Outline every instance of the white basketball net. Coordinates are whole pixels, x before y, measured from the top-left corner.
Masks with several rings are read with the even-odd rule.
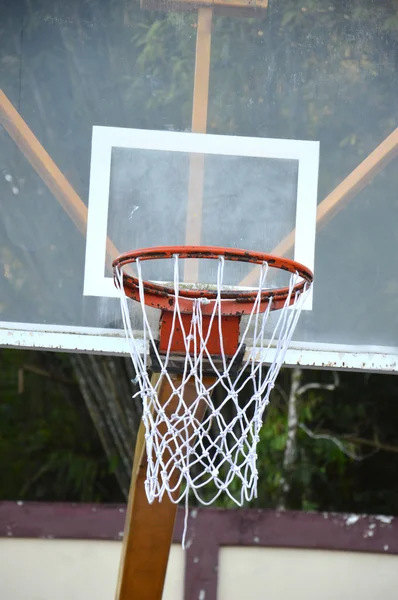
[[[178,299],[184,296],[179,273],[179,262],[177,254],[174,258],[174,281],[175,297],[172,332],[168,349],[164,356],[159,354],[156,342],[157,331],[153,332],[147,316],[140,259],[136,263],[143,323],[143,338],[135,336],[131,322],[129,308],[131,302],[124,293],[121,268],[116,275],[116,283],[120,291],[122,316],[139,390],[134,396],[140,396],[142,401],[147,457],[146,494],[150,503],[167,493],[172,502],[187,501],[191,491],[202,504],[209,505],[224,491],[239,506],[257,496],[256,448],[265,408],[295,328],[310,285],[306,285],[302,293],[296,293],[290,308],[294,287],[302,278],[296,273],[290,275],[289,293],[283,308],[272,312],[272,298],[265,313],[260,312],[261,292],[269,288],[267,281],[270,270],[267,263],[261,265],[257,296],[251,313],[242,323],[239,347],[232,359],[221,352],[221,360],[216,361],[207,350],[207,338],[202,329],[202,306],[210,300],[198,299],[193,301],[193,312],[189,331],[184,330]],[[182,375],[177,377],[167,371],[173,358],[170,352],[171,338],[177,324],[183,329],[186,352],[182,364]],[[211,318],[222,317],[222,300],[224,257],[219,257],[217,274],[217,294]],[[162,370],[157,381],[148,375],[150,345]],[[159,400],[162,383],[165,379],[171,391],[170,398],[162,405]],[[254,391],[244,405],[239,398],[240,393],[249,383]],[[211,394],[217,386],[222,386],[224,399],[216,405]],[[245,352],[241,367],[233,369],[246,345],[250,349]],[[200,421],[196,416],[205,406],[206,411]],[[191,390],[191,403],[187,405],[188,390]],[[219,326],[220,342],[223,349],[222,331]],[[192,385],[196,398],[192,403]]]

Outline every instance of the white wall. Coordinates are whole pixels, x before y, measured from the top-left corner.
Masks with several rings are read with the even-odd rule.
[[[398,596],[398,555],[389,555],[333,551],[284,549],[276,548],[222,548],[220,553],[218,598],[222,600],[372,600],[379,598],[386,600],[396,600]]]
[[[110,541],[94,541],[0,538],[0,600],[114,600],[121,548],[121,543]],[[183,600],[184,555],[180,547],[173,544],[165,586],[164,600]]]
[[[378,597],[387,600],[396,600],[398,587],[398,555],[267,548],[220,548],[218,600],[373,600]],[[114,600],[121,547],[121,543],[109,541],[94,541],[0,538],[0,600]],[[173,546],[169,566],[163,600],[183,600],[184,554],[179,546]]]

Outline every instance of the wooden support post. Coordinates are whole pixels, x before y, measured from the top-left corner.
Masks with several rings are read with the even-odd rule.
[[[48,188],[71,219],[79,231],[85,236],[86,234],[88,211],[87,207],[64,175],[47,152],[2,90],[0,88],[0,123],[5,129],[22,152]],[[107,237],[106,250],[107,267],[111,267],[111,263],[120,253],[111,240]]]
[[[211,48],[211,39],[213,12],[213,8],[207,7],[198,8],[197,34],[195,66],[192,117],[192,131],[198,133],[206,133],[207,127],[208,100],[209,88]]]
[[[172,538],[177,508],[176,504],[172,502],[166,494],[160,503],[156,499],[152,504],[148,503],[144,485],[146,476],[147,458],[145,450],[145,427],[141,424],[137,440],[133,466],[132,479],[129,497],[118,582],[116,600],[161,600],[162,596]],[[178,409],[178,398],[168,401],[172,395],[172,389],[165,378],[161,383],[158,398],[162,406],[166,404],[165,411],[168,417]],[[184,400],[188,407],[196,400],[197,394],[194,382],[188,382],[185,387],[184,394]],[[206,408],[206,403],[202,402],[196,412],[196,418],[202,421]],[[178,484],[178,473],[174,472],[171,483],[172,487]],[[204,382],[207,387],[214,383],[214,378],[208,378]],[[180,376],[176,376],[175,386],[180,385],[181,381]],[[165,426],[159,429],[160,436],[167,431]],[[151,381],[155,385],[158,375]],[[170,458],[165,454],[165,462]]]
[[[372,153],[367,156],[322,202],[318,205],[316,221],[318,231],[328,223],[351,200],[381,171],[398,155],[398,127],[392,133],[379,144]],[[295,238],[295,230],[292,230],[274,249],[271,253],[280,256],[284,256],[294,248]],[[255,284],[258,280],[260,272],[258,268],[254,268],[239,284],[243,286],[249,286]]]
[[[192,132],[199,133],[206,133],[207,127],[207,115],[210,71],[211,37],[213,8],[207,7],[198,8],[197,36],[192,118]],[[185,245],[199,245],[201,240],[203,199],[204,165],[205,158],[203,154],[190,154],[190,161],[186,229]],[[189,260],[184,263],[184,281],[197,282],[198,278],[199,264],[198,260]]]

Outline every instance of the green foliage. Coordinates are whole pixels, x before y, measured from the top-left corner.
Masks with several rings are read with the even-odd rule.
[[[121,500],[122,496],[104,454],[98,438],[68,364],[68,358],[62,355],[4,350],[0,351],[0,377],[0,499],[52,500],[87,501]]]
[[[394,376],[373,375],[357,373],[341,373],[339,386],[333,391],[322,389],[309,391],[298,400],[298,421],[310,432],[324,438],[314,439],[304,429],[298,428],[296,459],[291,475],[291,487],[286,504],[286,508],[310,510],[397,514],[398,498],[398,481],[396,474],[398,467],[398,406],[395,401],[398,390],[398,379]],[[280,484],[283,474],[283,458],[287,429],[287,414],[286,399],[289,388],[290,371],[284,370],[280,376],[280,383],[273,396],[263,427],[258,451],[259,461],[259,496],[253,506],[268,506],[277,507],[280,499]],[[331,383],[331,373],[316,371],[303,371],[304,382],[316,382],[322,385]]]
[[[112,474],[119,457],[107,461],[70,370],[67,355],[21,351],[2,350],[0,356],[2,368],[0,382],[0,461],[2,476],[0,480],[0,499],[91,501],[121,501],[123,497]],[[328,439],[314,439],[299,427],[297,431],[296,459],[291,474],[291,486],[285,506],[292,509],[344,511],[396,514],[398,503],[398,406],[395,401],[398,389],[398,378],[391,376],[344,373],[336,390],[310,390],[298,400],[298,421],[310,431]],[[257,450],[259,475],[258,496],[249,506],[274,508],[280,505],[282,479],[285,475],[283,463],[287,437],[287,399],[290,387],[291,370],[283,369],[267,410]],[[306,370],[303,374],[304,383],[330,384],[332,373]],[[215,505],[232,508],[236,505],[227,496],[221,495]],[[24,366],[24,391],[18,394],[18,374]],[[341,448],[363,459],[354,461]],[[232,492],[238,493],[240,484],[236,481]],[[37,368],[41,373],[33,372],[28,369]]]

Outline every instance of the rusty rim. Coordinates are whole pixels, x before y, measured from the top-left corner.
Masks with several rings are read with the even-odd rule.
[[[296,299],[313,281],[313,274],[307,267],[293,260],[278,257],[264,253],[231,248],[206,246],[165,246],[140,249],[122,254],[113,261],[113,269],[115,282],[118,286],[118,272],[127,265],[138,261],[169,259],[177,255],[182,259],[190,258],[199,259],[218,259],[223,256],[225,260],[231,261],[246,262],[259,265],[266,263],[270,267],[298,274],[302,279],[290,291],[289,287],[284,287],[261,291],[261,310],[265,310],[272,298],[271,310],[276,310],[283,307],[290,294],[289,305],[293,305]],[[221,292],[221,298],[224,302],[221,311],[223,315],[249,314],[258,295],[258,289],[248,291],[238,290],[226,290]],[[175,291],[173,287],[166,286],[148,281],[143,281],[143,286],[145,293],[145,304],[164,310],[173,310],[175,298]],[[192,301],[201,298],[210,299],[210,305],[203,305],[203,313],[211,312],[213,303],[218,298],[217,291],[185,289],[179,291],[179,303],[181,312],[192,313]],[[122,271],[124,290],[127,296],[139,302],[139,279]]]

